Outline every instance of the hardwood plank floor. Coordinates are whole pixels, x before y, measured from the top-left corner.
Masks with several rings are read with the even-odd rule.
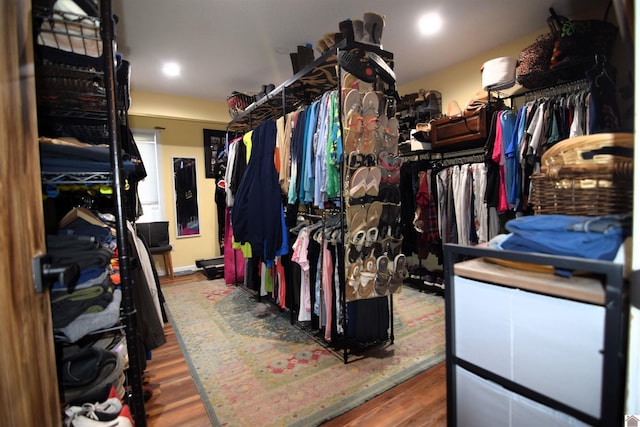
[[[431,426],[435,427],[446,426],[446,368],[443,362],[353,409],[323,424],[322,427],[352,426]],[[153,395],[145,406],[148,427],[211,427],[211,423],[189,370],[171,324],[165,325],[166,344],[153,351],[152,359],[148,361],[145,376],[149,379],[147,384],[153,391]],[[162,287],[193,280],[195,275],[205,277],[201,272],[186,276],[177,276],[174,280],[164,277],[160,279]]]

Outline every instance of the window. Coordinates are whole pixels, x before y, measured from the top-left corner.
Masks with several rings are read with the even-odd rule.
[[[138,184],[138,195],[142,208],[143,215],[138,220],[138,222],[149,222],[162,221],[166,220],[164,212],[163,194],[161,186],[161,169],[159,161],[160,157],[159,132],[155,130],[145,129],[132,129],[133,136],[143,161],[148,176]]]

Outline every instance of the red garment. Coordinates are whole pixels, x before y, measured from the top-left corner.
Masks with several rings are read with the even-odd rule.
[[[225,220],[224,243],[224,276],[226,284],[235,284],[244,282],[244,257],[241,250],[234,250],[232,246],[232,239],[233,233],[231,224],[231,220],[228,206],[225,210]]]
[[[506,161],[503,148],[502,139],[503,139],[501,117],[504,111],[500,111],[497,116],[496,122],[495,124],[496,134],[493,148],[492,159],[495,163],[499,165],[499,188],[497,212],[503,212],[508,209],[508,205],[506,192],[505,173]]]
[[[430,194],[429,178],[427,172],[421,172],[419,175],[419,187],[416,196],[416,201],[418,208],[416,213],[421,224],[423,232],[420,236],[419,240],[425,242],[428,249],[431,242],[438,242],[440,238],[438,227],[438,218],[436,204],[434,199]]]

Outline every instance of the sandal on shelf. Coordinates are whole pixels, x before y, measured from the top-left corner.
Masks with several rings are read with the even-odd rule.
[[[348,262],[353,263],[361,262],[362,258],[362,251],[357,249],[355,245],[351,243],[347,246],[347,258]]]
[[[376,136],[380,124],[379,121],[379,99],[376,93],[372,91],[368,91],[362,99],[362,104],[363,127],[360,146],[360,151],[364,153],[372,153],[375,151],[376,141]]]
[[[368,112],[363,116],[363,120],[362,129],[359,147],[359,150],[364,153],[374,153],[375,149],[376,141],[375,135],[379,126],[379,120],[377,116],[372,112]]]
[[[365,242],[365,246],[369,247],[373,245],[374,243],[378,241],[378,235],[379,231],[377,227],[370,227],[366,232]]]
[[[381,296],[389,294],[389,289],[390,273],[388,268],[390,260],[386,255],[382,255],[377,258],[377,269],[375,281],[374,286],[376,293]]]
[[[359,230],[354,232],[350,237],[350,242],[359,253],[362,249],[362,248],[366,242],[366,238],[367,234],[365,229],[361,229]]]
[[[388,203],[383,203],[383,208],[380,221],[380,225],[394,225],[399,223],[400,221],[401,210],[401,206],[399,205]]]
[[[378,157],[378,161],[380,165],[383,169],[383,173],[381,177],[381,182],[395,184],[399,183],[400,179],[400,175],[401,161],[398,157],[386,151],[382,151]]]
[[[377,201],[372,202],[367,210],[366,223],[366,229],[375,228],[379,227],[380,218],[382,214],[382,210],[383,206],[381,202]]]
[[[356,262],[350,264],[347,278],[346,289],[346,297],[347,301],[352,301],[358,299],[358,293],[360,285],[361,267],[360,263]]]
[[[353,111],[362,112],[362,102],[361,98],[360,93],[357,89],[350,89],[345,92],[343,99],[343,113],[345,118]]]
[[[409,274],[406,265],[406,256],[403,254],[398,254],[394,259],[394,267],[389,284],[389,293],[399,293],[403,283],[404,279],[408,278]]]
[[[345,93],[352,89],[358,90],[359,88],[358,80],[354,75],[346,71],[343,73],[342,84],[343,93]]]
[[[369,168],[369,172],[367,176],[366,183],[366,189],[365,194],[369,196],[373,196],[374,197],[378,195],[379,191],[379,187],[382,177],[382,171],[378,166],[374,166]]]
[[[378,199],[382,202],[390,203],[395,204],[401,204],[401,195],[400,190],[397,184],[381,183],[379,187]]]
[[[398,154],[398,145],[400,133],[399,130],[399,122],[397,118],[393,117],[388,119],[387,125],[385,129],[384,148],[388,151],[393,154]]]
[[[377,131],[375,135],[376,139],[375,153],[380,153],[386,149],[386,143],[385,145],[386,137],[386,133],[388,125],[388,117],[382,113],[379,117],[379,126]]]
[[[364,205],[355,205],[347,207],[347,226],[352,229],[358,228],[362,224],[366,224],[366,214],[367,210]]]
[[[364,260],[363,265],[362,271],[370,272],[371,273],[375,273],[376,271],[376,259],[372,257],[369,257]]]
[[[356,170],[352,176],[350,181],[349,196],[353,198],[361,198],[366,195],[367,187],[367,179],[369,172],[369,167],[361,167]]]
[[[394,259],[397,255],[401,254],[402,248],[403,237],[393,237],[388,235],[379,240],[381,244],[384,252],[390,259]]]
[[[363,131],[363,117],[359,112],[354,110],[349,113],[347,117],[345,130],[344,147],[344,152],[350,152],[357,151],[358,147]]]
[[[360,274],[360,282],[359,293],[362,298],[367,298],[371,296],[373,292],[375,279],[376,274],[372,272],[366,271],[362,271]]]
[[[370,113],[376,117],[379,117],[379,110],[380,100],[376,92],[372,91],[367,91],[362,98],[361,105],[363,115]]]

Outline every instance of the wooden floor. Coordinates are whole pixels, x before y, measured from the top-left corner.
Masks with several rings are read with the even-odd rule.
[[[446,383],[445,366],[443,362],[340,416],[321,425],[326,427],[337,426],[446,426]],[[164,328],[168,343],[153,351],[151,360],[147,362],[145,377],[149,379],[147,384],[153,391],[153,395],[145,406],[148,427],[203,427],[212,426],[189,370],[171,324],[167,323]],[[161,285],[165,286],[193,280],[193,276],[181,276],[174,279],[161,278]]]

